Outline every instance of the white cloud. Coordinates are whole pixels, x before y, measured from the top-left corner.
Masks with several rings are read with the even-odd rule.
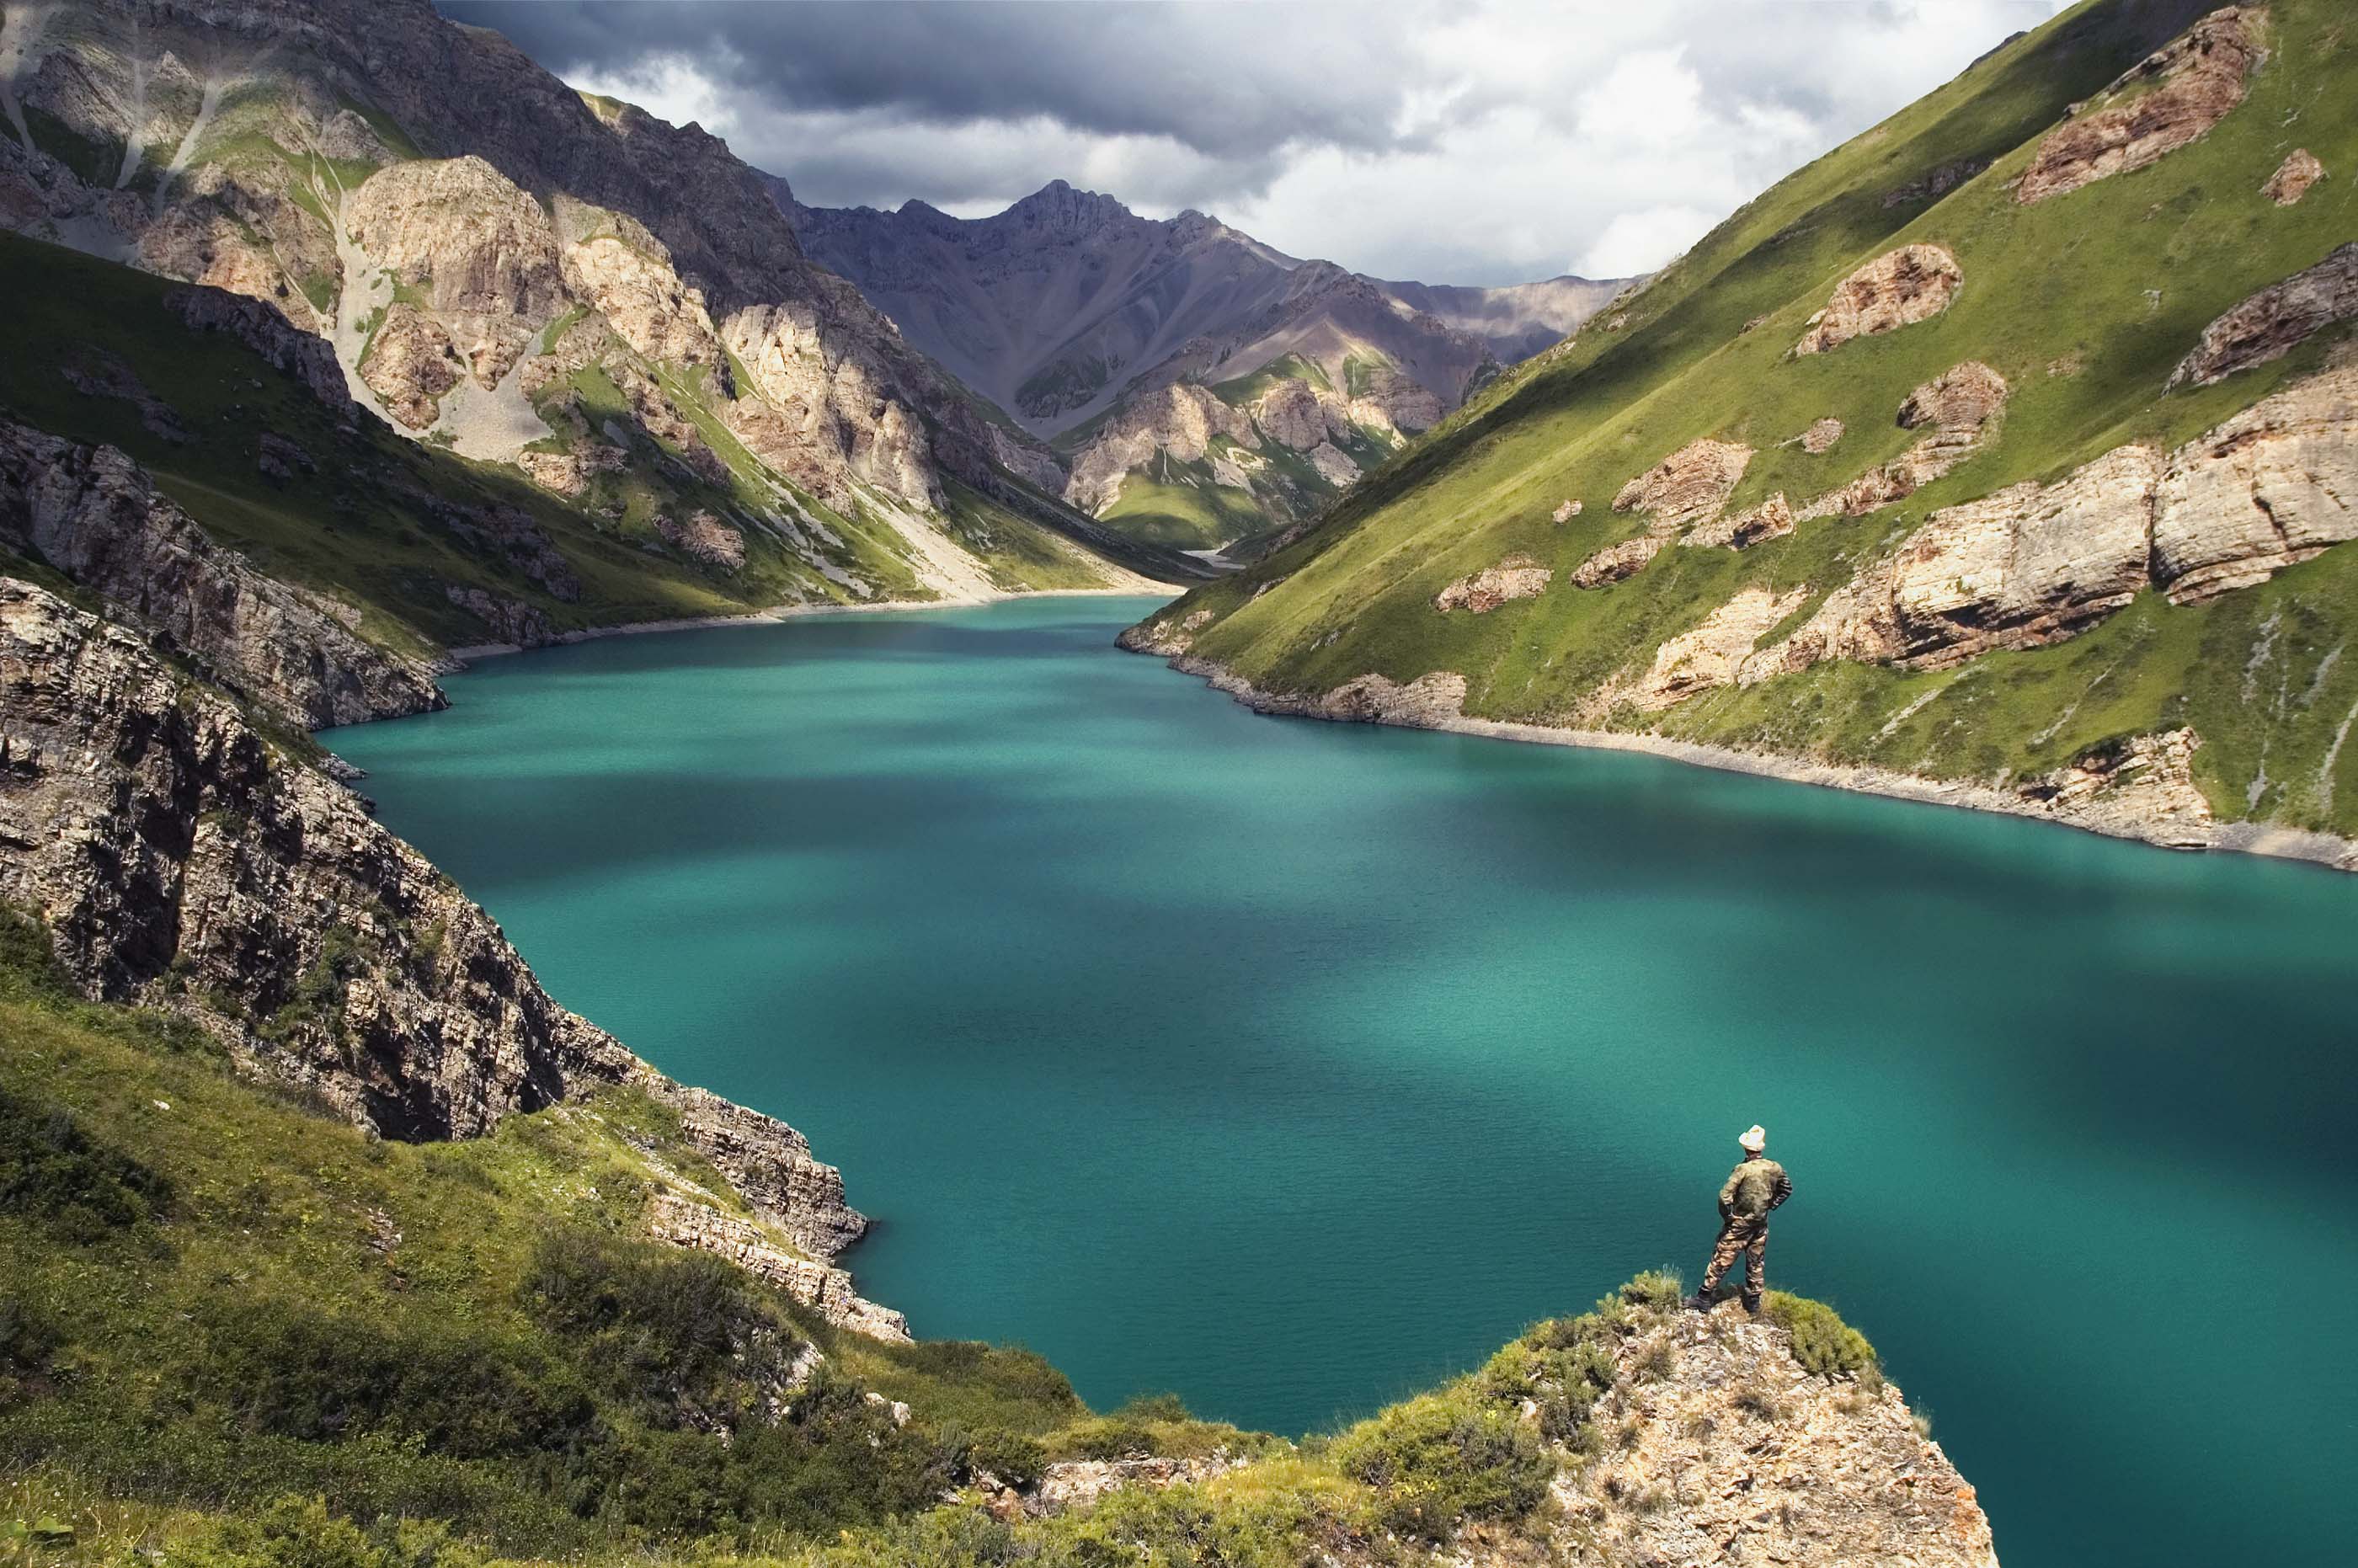
[[[614,69],[548,61],[575,83],[629,99],[668,119],[698,121],[814,203],[893,206],[913,196],[968,217],[997,211],[1055,178],[1112,193],[1151,217],[1201,207],[1283,250],[1385,276],[1495,284],[1567,270],[1613,276],[1658,268],[1767,185],[1934,88],[2012,32],[2039,24],[2061,0],[1661,1],[1645,6],[1506,0],[1446,7],[1405,0],[1331,14],[1290,5],[1268,14],[1289,49],[1305,46],[1320,18],[1352,28],[1330,71],[1234,55],[1237,12],[1184,5],[1132,12],[1011,13],[1008,30],[1034,50],[1070,34],[1069,72],[1091,73],[1066,103],[1046,72],[1013,103],[950,102],[936,90],[873,84],[826,93],[766,90],[761,52],[800,24],[797,9],[742,8],[767,28],[762,43],[700,40],[698,58],[640,51]],[[1164,106],[1155,128],[1106,128],[1106,71],[1139,72],[1139,88]],[[1239,146],[1228,111],[1246,101],[1271,133]],[[994,8],[956,7],[957,35],[975,49]],[[1206,123],[1186,120],[1187,83],[1205,82]],[[839,34],[860,8],[817,7]],[[1123,50],[1118,62],[1091,55],[1098,30]],[[943,61],[914,60],[912,81],[938,80]]]

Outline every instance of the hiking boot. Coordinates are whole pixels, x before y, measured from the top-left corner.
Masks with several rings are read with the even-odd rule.
[[[1683,1304],[1691,1310],[1706,1313],[1714,1305],[1710,1292],[1699,1290],[1697,1292],[1686,1298]]]
[[[1762,1314],[1763,1303],[1761,1295],[1751,1292],[1745,1292],[1742,1298],[1744,1310],[1749,1315],[1758,1319]]]

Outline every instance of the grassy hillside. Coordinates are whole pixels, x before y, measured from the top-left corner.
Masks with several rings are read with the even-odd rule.
[[[1647,1275],[1582,1316],[1541,1324],[1476,1372],[1338,1433],[1294,1444],[1193,1420],[1168,1396],[1094,1415],[1037,1356],[961,1342],[886,1345],[831,1327],[724,1261],[638,1239],[647,1195],[684,1178],[733,1201],[661,1107],[628,1090],[511,1119],[480,1141],[413,1145],[369,1139],[289,1092],[237,1076],[207,1035],[162,1013],[80,1002],[65,991],[37,925],[0,908],[0,1535],[24,1563],[118,1564],[130,1553],[211,1568],[424,1568],[503,1558],[861,1564],[1218,1563],[1293,1567],[1326,1550],[1353,1561],[1417,1562],[1463,1525],[1520,1529],[1559,1468],[1632,1441],[1591,1409],[1637,1373],[1616,1369],[1616,1349],[1675,1307],[1677,1281]],[[1093,1510],[1048,1519],[998,1518],[979,1505],[1064,1460],[1221,1457],[1225,1467],[1195,1484],[1117,1493]],[[1872,1349],[1814,1303],[1772,1298],[1803,1369],[1875,1385]]]
[[[2048,483],[2124,442],[2174,446],[2320,366],[2339,331],[2213,387],[2163,393],[2169,372],[2216,315],[2358,234],[2358,45],[2342,7],[2313,0],[2271,5],[2247,98],[2205,135],[2153,164],[2028,206],[2011,190],[2043,133],[2210,8],[2189,0],[2094,0],[1986,57],[1949,84],[1761,195],[1579,339],[1517,369],[1339,502],[1311,535],[1237,579],[1198,589],[1180,609],[1214,612],[1192,650],[1271,690],[1318,693],[1370,671],[1403,681],[1440,669],[1466,676],[1471,715],[1568,723],[1602,685],[1749,586],[1808,592],[1787,629],[1935,510],[2029,479]],[[2338,653],[2358,623],[2358,553],[2342,549],[2199,608],[2172,608],[2154,594],[2076,639],[1933,673],[1836,662],[1606,721],[1685,739],[1984,780],[2036,774],[2123,736],[2190,723],[2202,738],[2195,776],[2216,814],[2358,833],[2358,748],[2328,769],[2337,726],[2358,700],[2358,665]],[[1967,359],[1995,366],[2013,390],[2001,421],[1968,460],[1909,497],[1864,516],[1823,518],[1745,550],[1669,548],[1629,580],[1588,592],[1564,581],[1583,559],[1647,527],[1610,504],[1626,481],[1705,436],[1756,448],[1729,513],[1784,492],[1799,505],[1897,456],[1918,438],[1894,417],[1910,390]],[[1963,273],[1953,304],[1929,320],[1812,356],[1790,351],[1845,274],[1898,244],[1945,246]],[[1485,615],[1438,613],[1432,601],[1443,585],[1520,552],[1555,571],[1552,588]],[[2331,172],[2298,206],[2275,206],[2260,187],[2295,147],[2308,147]],[[1833,449],[1812,455],[1793,438],[1827,416],[1847,427]]]
[[[14,313],[12,351],[0,358],[0,409],[56,435],[122,447],[218,539],[245,552],[269,574],[333,595],[362,610],[367,633],[406,652],[497,639],[447,590],[473,588],[538,611],[557,631],[654,619],[740,612],[781,602],[859,602],[848,577],[871,584],[870,597],[927,599],[901,534],[882,520],[833,510],[759,462],[705,408],[700,389],[679,381],[668,387],[728,469],[725,484],[660,459],[669,448],[639,427],[650,461],[600,478],[575,502],[549,495],[506,465],[481,464],[402,437],[370,416],[345,426],[300,384],[228,334],[191,330],[164,302],[174,283],[68,250],[0,232],[0,292],[38,306]],[[950,530],[1002,589],[1092,587],[1102,580],[1079,546],[978,492],[957,486],[949,511]],[[656,513],[763,515],[781,506],[827,535],[826,569],[766,528],[746,527],[743,569],[727,573],[670,546],[654,527]],[[471,510],[512,507],[531,517],[581,582],[579,600],[560,600],[522,572],[500,546],[466,526]],[[573,379],[590,414],[635,427],[621,394],[592,366]],[[65,373],[133,384],[172,416],[161,430],[133,398],[79,391]],[[294,442],[314,463],[274,478],[259,466],[264,432]]]

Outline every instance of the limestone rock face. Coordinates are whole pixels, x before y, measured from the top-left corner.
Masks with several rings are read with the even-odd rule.
[[[276,307],[261,299],[212,287],[191,287],[170,290],[164,298],[167,306],[193,330],[222,332],[245,344],[276,368],[295,376],[326,406],[340,413],[358,413],[349,395],[346,379],[330,346],[324,340],[290,323]]]
[[[1160,451],[1183,463],[1201,460],[1217,436],[1259,450],[1262,441],[1249,416],[1193,383],[1176,383],[1130,401],[1076,457],[1064,498],[1086,511],[1098,512],[1119,496],[1123,477],[1143,467]]]
[[[685,282],[675,268],[668,247],[636,220],[561,197],[557,204],[557,222],[571,237],[561,252],[562,277],[569,294],[591,305],[634,351],[651,360],[709,365],[720,361],[717,335],[700,291]]]
[[[1812,455],[1818,455],[1829,450],[1839,442],[1844,432],[1844,426],[1840,419],[1829,416],[1813,422],[1802,434],[1799,439],[1803,450]]]
[[[1639,571],[1660,552],[1666,541],[1660,535],[1650,534],[1602,549],[1583,561],[1571,575],[1570,580],[1576,589],[1594,589],[1624,579]]]
[[[1937,1444],[1918,1432],[1900,1392],[1891,1384],[1812,1377],[1793,1362],[1786,1331],[1728,1303],[1707,1314],[1680,1311],[1657,1317],[1624,1340],[1616,1355],[1619,1383],[1596,1410],[1597,1424],[1632,1433],[1632,1441],[1585,1466],[1567,1466],[1553,1486],[1570,1530],[1600,1562],[1634,1564],[1743,1563],[1906,1565],[1909,1568],[1997,1568],[1991,1527],[1975,1494]]]
[[[1255,401],[1251,416],[1265,436],[1290,449],[1305,452],[1326,442],[1329,431],[1327,411],[1310,384],[1299,377],[1282,379]]]
[[[2193,603],[2266,579],[2283,568],[2358,536],[2358,363],[2347,363],[2300,382],[2258,403],[2173,453],[2158,488],[2154,515],[2152,576],[2175,603]]]
[[[2358,317],[2358,241],[2342,245],[2319,263],[2258,292],[2210,323],[2194,350],[2175,368],[2169,385],[2210,385],[2243,370],[2277,359],[2323,328]]]
[[[1773,494],[1760,505],[1736,515],[1716,517],[1696,526],[1680,541],[1682,545],[1692,546],[1723,546],[1734,549],[1744,549],[1755,544],[1792,534],[1795,526],[1795,514],[1782,492]]]
[[[793,1254],[778,1245],[757,1225],[675,1193],[659,1193],[649,1199],[646,1213],[648,1233],[654,1239],[719,1256],[779,1288],[794,1301],[815,1308],[827,1322],[891,1343],[908,1343],[911,1338],[904,1315],[859,1296],[848,1271]]]
[[[1503,558],[1496,566],[1450,582],[1434,599],[1435,609],[1444,612],[1461,608],[1476,614],[1486,613],[1508,601],[1538,597],[1552,579],[1552,572],[1527,555],[1516,554]]]
[[[1814,318],[1794,351],[1801,355],[1828,351],[1853,338],[1879,334],[1929,319],[1947,308],[1962,279],[1962,269],[1948,250],[1928,243],[1902,246],[1862,265],[1838,284],[1826,308]]]
[[[2229,6],[2213,12],[2111,84],[2096,100],[2100,106],[2073,117],[2043,139],[2015,189],[2017,201],[2028,204],[2065,193],[2112,175],[2144,168],[2206,134],[2244,99],[2247,74],[2266,56],[2258,40],[2258,26],[2266,16],[2263,8]],[[2123,102],[2110,102],[2125,92],[2135,92]]]
[[[90,997],[176,1008],[211,1029],[249,1070],[300,1086],[387,1137],[431,1139],[481,1135],[512,1112],[535,1109],[601,1085],[631,1084],[676,1108],[684,1133],[737,1184],[759,1215],[807,1250],[828,1257],[865,1227],[843,1203],[840,1177],[784,1123],[674,1083],[548,997],[492,920],[325,773],[278,752],[226,699],[175,673],[134,631],[102,622],[28,583],[0,578],[0,896],[39,914],[66,972]]]
[[[1580,514],[1584,509],[1581,502],[1574,499],[1565,499],[1551,514],[1552,521],[1561,524]]]
[[[1718,512],[1737,485],[1754,452],[1750,447],[1707,438],[1693,441],[1625,485],[1612,503],[1613,511],[1650,513],[1653,531],[1667,536]]]
[[[745,554],[743,534],[708,512],[698,511],[683,522],[663,514],[654,521],[656,531],[665,541],[698,561],[731,575],[742,568]]]
[[[1650,667],[1632,679],[1608,685],[1595,701],[1603,712],[1626,700],[1642,711],[1662,711],[1700,692],[1736,683],[1742,665],[1763,636],[1808,600],[1808,589],[1800,587],[1781,593],[1756,585],[1745,589],[1712,612],[1699,626],[1664,641],[1657,649]]]
[[[2208,801],[2191,777],[2191,759],[2201,741],[2191,729],[2182,727],[2167,732],[2132,737],[2085,754],[2066,766],[2019,785],[2017,793],[2052,815],[2100,831],[2134,830],[2136,836],[2191,846],[2206,844],[2212,816]]]
[[[1949,472],[1986,441],[2008,395],[2008,384],[1994,369],[1979,362],[1965,362],[1914,390],[1900,406],[1897,422],[1905,428],[1931,427],[1931,432],[1896,460],[1870,470],[1858,479],[1806,504],[1798,514],[1804,519],[1839,514],[1864,515],[1907,496]]]
[[[373,175],[346,200],[341,221],[373,263],[393,270],[401,285],[426,293],[435,317],[479,385],[494,387],[530,344],[535,333],[565,307],[567,293],[555,233],[538,201],[480,157],[398,163]]]
[[[2063,639],[2126,605],[2146,586],[2154,490],[2163,463],[2151,449],[2131,445],[2097,459],[2053,486],[2017,485],[1976,502],[1941,510],[1887,556],[1834,593],[1794,635],[1747,663],[1747,681],[1832,657],[1944,668],[1994,649],[2031,647]]]
[[[620,449],[603,442],[590,442],[572,452],[559,453],[526,451],[519,454],[517,463],[535,482],[557,493],[569,497],[579,495],[597,474],[620,471],[628,465],[628,454]]]
[[[2288,155],[2262,188],[2262,193],[2279,207],[2296,205],[2316,182],[2324,177],[2325,171],[2320,162],[2304,147]]]
[[[411,429],[423,429],[436,423],[438,399],[457,385],[464,370],[450,336],[439,322],[405,300],[389,306],[360,370],[363,382],[383,399],[388,414]]]
[[[173,650],[200,662],[223,683],[294,726],[314,728],[430,710],[448,705],[427,669],[364,643],[336,613],[340,608],[256,572],[242,556],[218,546],[124,453],[111,447],[82,447],[0,418],[0,542],[38,556],[62,573],[147,622]]]

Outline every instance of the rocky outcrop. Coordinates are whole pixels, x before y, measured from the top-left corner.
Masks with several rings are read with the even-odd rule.
[[[1462,609],[1476,614],[1486,613],[1509,601],[1538,597],[1551,582],[1552,572],[1528,555],[1518,554],[1508,556],[1492,568],[1455,579],[1445,586],[1433,600],[1435,609],[1444,612]]]
[[[37,557],[146,622],[175,651],[290,726],[314,728],[429,710],[447,705],[428,669],[364,642],[352,629],[355,612],[265,577],[238,554],[219,546],[126,455],[112,447],[83,447],[0,419],[0,542]]]
[[[1017,1501],[1022,1512],[1034,1516],[1049,1516],[1093,1508],[1109,1493],[1123,1488],[1163,1489],[1174,1486],[1199,1484],[1244,1466],[1246,1459],[1217,1449],[1209,1454],[1188,1456],[1139,1455],[1126,1458],[1061,1461],[1045,1467],[1037,1487]]]
[[[1898,248],[1862,265],[1838,284],[1825,308],[1812,316],[1794,352],[1805,355],[1825,352],[1854,338],[1885,333],[1926,319],[1946,309],[1962,280],[1962,270],[1953,256],[1939,244],[1915,243]]]
[[[1676,534],[1694,523],[1716,514],[1735,490],[1754,453],[1750,447],[1703,438],[1687,445],[1627,483],[1612,502],[1612,511],[1650,514],[1651,531],[1665,536]]]
[[[561,254],[562,277],[568,294],[595,308],[634,351],[650,360],[707,365],[720,362],[719,343],[701,291],[679,277],[668,248],[645,226],[624,213],[610,212],[564,197],[557,202],[557,222],[568,237]]]
[[[1781,492],[1773,494],[1761,504],[1736,514],[1715,517],[1696,526],[1680,540],[1684,546],[1723,546],[1740,550],[1760,542],[1790,535],[1795,529],[1795,513]]]
[[[1295,376],[1280,380],[1253,403],[1250,416],[1265,436],[1283,446],[1303,452],[1326,442],[1329,432],[1328,411],[1308,382]]]
[[[2096,830],[2187,847],[2200,847],[2210,843],[2212,810],[2192,776],[2191,759],[2201,741],[2191,729],[2182,727],[2169,731],[2124,738],[2083,755],[2068,765],[2018,785],[2017,793],[2047,815]]]
[[[1803,450],[1812,455],[1823,454],[1839,442],[1844,433],[1844,426],[1840,419],[1829,416],[1815,420],[1797,439]]]
[[[360,366],[360,376],[395,420],[414,431],[434,426],[439,415],[438,400],[459,384],[463,369],[451,339],[441,324],[405,300],[389,306]]]
[[[779,1288],[790,1298],[815,1310],[828,1322],[889,1343],[908,1343],[911,1337],[904,1314],[859,1297],[849,1272],[793,1253],[779,1246],[756,1224],[724,1213],[708,1204],[676,1193],[657,1193],[649,1198],[644,1217],[648,1234],[655,1240],[719,1256]]]
[[[1625,579],[1643,568],[1663,546],[1666,541],[1660,535],[1650,534],[1600,550],[1583,561],[1572,573],[1569,580],[1576,589],[1595,589]]]
[[[629,454],[620,448],[603,442],[590,441],[567,452],[523,451],[516,459],[517,465],[536,483],[556,493],[571,498],[579,496],[598,475],[622,471],[628,466]]]
[[[1947,473],[1988,441],[2009,393],[2007,384],[1994,369],[1979,362],[1965,362],[1914,390],[1900,406],[1897,422],[1905,428],[1932,428],[1898,459],[1871,470],[1851,483],[1808,503],[1797,514],[1804,519],[1835,515],[1864,515],[1907,496]]]
[[[1575,499],[1565,499],[1551,514],[1551,521],[1560,524],[1566,523],[1582,513],[1584,509],[1582,503]]]
[[[1646,670],[1609,684],[1594,699],[1600,717],[1625,702],[1644,712],[1664,711],[1699,692],[1735,684],[1743,665],[1763,636],[1808,601],[1809,589],[1800,587],[1781,593],[1755,584],[1713,611],[1698,626],[1663,641]]]
[[[246,345],[274,367],[297,379],[321,404],[340,414],[355,414],[345,376],[329,342],[290,322],[276,307],[265,300],[217,288],[192,286],[168,291],[164,304],[192,330],[223,332]]]
[[[2321,163],[2304,147],[2288,155],[2262,187],[2262,194],[2280,208],[2297,204],[2326,173]]]
[[[2358,241],[2342,245],[2319,263],[2262,290],[2217,318],[2206,328],[2194,350],[2176,367],[2168,384],[2173,388],[2188,383],[2207,386],[2242,371],[2274,361],[2326,327],[2358,318]]]
[[[1064,499],[1087,511],[1099,512],[1119,496],[1122,479],[1163,452],[1182,463],[1202,460],[1215,438],[1224,438],[1244,448],[1258,449],[1261,441],[1250,417],[1202,387],[1180,382],[1132,399],[1076,457]]]
[[[1628,1564],[1750,1563],[1908,1565],[1911,1568],[1997,1568],[1991,1527],[1975,1494],[1938,1445],[1919,1430],[1898,1389],[1879,1378],[1818,1377],[1795,1363],[1789,1331],[1726,1303],[1707,1314],[1678,1311],[1649,1314],[1615,1347],[1615,1381],[1591,1419],[1624,1436],[1589,1465],[1565,1466],[1552,1487],[1569,1531],[1595,1561]]]
[[[2257,403],[2173,453],[2156,492],[2150,574],[2174,603],[2194,603],[2259,582],[2339,543],[2358,538],[2358,357]]]
[[[2097,98],[2041,141],[2016,187],[2016,200],[2026,205],[2071,191],[2101,178],[2147,167],[2205,135],[2244,98],[2247,75],[2266,57],[2259,38],[2266,13],[2263,8],[2230,6],[2213,12],[2109,85]]]
[[[683,521],[660,514],[654,522],[657,533],[666,543],[699,562],[731,575],[741,569],[745,557],[744,535],[738,529],[723,522],[709,512],[698,511]]]
[[[630,1084],[676,1108],[683,1135],[736,1184],[761,1220],[822,1257],[858,1236],[866,1223],[843,1204],[840,1176],[784,1123],[665,1079],[606,1033],[553,1002],[492,920],[411,848],[381,827],[350,791],[271,745],[228,700],[171,669],[143,638],[21,581],[0,578],[0,896],[40,916],[65,971],[90,997],[176,1009],[214,1031],[247,1069],[301,1087],[322,1103],[388,1136],[413,1140],[478,1136],[506,1118],[606,1085]]]
[[[1935,200],[1977,176],[1989,166],[1991,160],[1985,157],[1969,157],[1947,161],[1884,193],[1879,203],[1886,210],[1916,202]]]

